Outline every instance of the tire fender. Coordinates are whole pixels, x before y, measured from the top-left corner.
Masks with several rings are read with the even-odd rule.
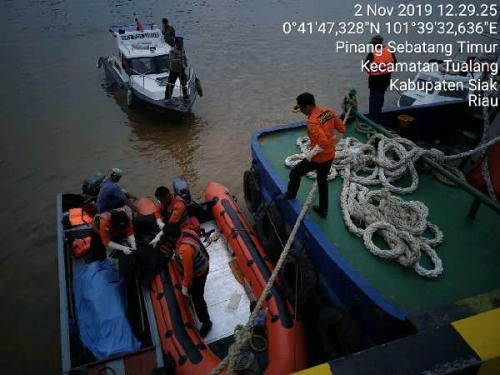
[[[288,255],[284,262],[282,267],[279,272],[279,280],[281,289],[285,295],[292,304],[303,305],[309,301],[311,297],[315,295],[317,287],[317,273],[313,262],[307,253],[305,247],[296,247],[292,246]]]
[[[284,220],[279,209],[275,203],[271,202],[260,206],[256,216],[256,233],[267,255],[272,261],[276,261],[279,257],[288,238]]]
[[[249,170],[244,172],[243,180],[244,194],[245,202],[248,209],[251,213],[255,213],[257,210],[261,203],[261,188],[259,178],[257,173],[253,167]]]

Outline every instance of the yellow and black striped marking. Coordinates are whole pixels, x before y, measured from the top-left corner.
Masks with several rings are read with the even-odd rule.
[[[500,308],[492,310],[439,327],[435,329],[420,333],[362,352],[296,373],[302,375],[397,375],[401,374],[410,375],[432,375],[457,374],[500,375]]]

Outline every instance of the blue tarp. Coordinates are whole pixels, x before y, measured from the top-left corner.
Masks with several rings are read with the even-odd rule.
[[[115,355],[131,352],[139,349],[141,345],[132,332],[126,313],[127,302],[126,297],[126,286],[123,280],[119,280],[119,275],[108,260],[101,262],[93,262],[88,265],[77,270],[74,275],[73,287],[76,310],[76,316],[82,342],[95,356],[99,360]]]

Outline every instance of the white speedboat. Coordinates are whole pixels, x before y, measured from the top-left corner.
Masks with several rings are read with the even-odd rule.
[[[106,71],[118,84],[122,89],[126,90],[128,107],[141,101],[155,107],[156,109],[174,111],[181,113],[187,113],[194,104],[197,94],[195,82],[196,78],[192,66],[186,68],[188,97],[183,97],[179,79],[175,84],[170,101],[165,101],[165,92],[168,84],[169,68],[169,54],[171,47],[164,41],[161,31],[153,26],[144,26],[144,30],[140,30],[135,26],[121,26],[111,27],[110,31],[116,40],[118,48],[118,54],[112,54],[107,57],[100,57],[97,64],[99,68],[104,67]]]

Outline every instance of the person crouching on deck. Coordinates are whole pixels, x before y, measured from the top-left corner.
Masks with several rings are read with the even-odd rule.
[[[297,103],[294,108],[294,112],[301,112],[308,117],[307,124],[307,134],[311,143],[311,149],[303,155],[305,158],[292,169],[289,175],[289,180],[287,192],[277,198],[286,200],[295,199],[300,185],[301,177],[312,171],[316,171],[319,194],[319,205],[313,206],[313,210],[323,217],[327,215],[328,211],[328,188],[327,179],[335,154],[335,144],[342,138],[340,133],[345,133],[345,126],[342,120],[338,118],[332,109],[328,108],[321,108],[316,106],[314,95],[306,92],[299,95],[296,99]]]
[[[118,259],[125,255],[129,255],[136,250],[136,241],[131,221],[129,216],[123,209],[118,209],[109,211],[96,216],[94,220],[90,246],[89,250],[92,260],[103,260],[107,258]]]
[[[204,338],[212,328],[212,324],[204,296],[205,285],[209,270],[209,255],[202,243],[198,234],[194,231],[190,229],[181,229],[179,225],[174,223],[168,223],[163,230],[166,237],[177,238],[174,254],[174,259],[176,259],[180,268],[182,276],[182,294],[188,298],[191,296],[197,316],[202,325],[200,332],[200,336]]]

